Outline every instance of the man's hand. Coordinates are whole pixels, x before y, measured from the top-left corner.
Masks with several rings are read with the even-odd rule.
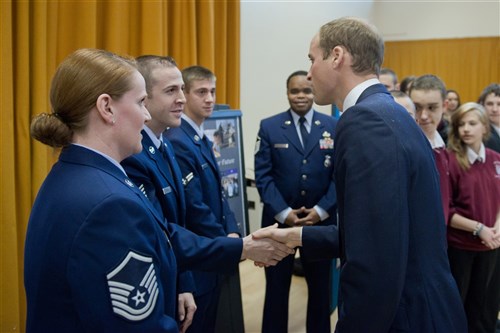
[[[301,227],[291,228],[277,228],[277,224],[273,224],[275,225],[269,227],[260,229],[253,233],[252,232],[253,239],[271,238],[276,241],[280,243],[286,244],[287,248],[294,248],[302,245],[302,238],[301,240],[302,229]]]
[[[314,208],[307,209],[304,207],[302,207],[303,213],[307,214],[306,216],[295,221],[296,226],[308,226],[313,225],[319,222],[320,222],[321,218],[317,212]]]
[[[269,238],[264,237],[266,230],[277,230],[277,223],[275,225],[258,230],[265,232],[261,236],[255,237],[251,234],[243,238],[243,249],[241,259],[247,259],[247,258],[260,263],[265,266],[274,266],[285,257],[295,252],[293,248]]]
[[[196,304],[193,297],[192,293],[182,293],[178,295],[178,311],[179,321],[181,322],[180,333],[185,333],[192,322],[195,313],[197,308]]]
[[[305,211],[305,207],[302,207],[298,209],[294,209],[290,211],[285,220],[284,223],[292,227],[298,226],[301,224],[297,224],[297,221],[300,221],[298,215],[304,213]]]

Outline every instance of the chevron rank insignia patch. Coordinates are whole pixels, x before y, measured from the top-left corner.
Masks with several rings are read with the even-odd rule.
[[[184,186],[187,186],[190,181],[194,178],[193,172],[190,172],[186,177],[182,179],[182,182]]]
[[[116,314],[131,321],[139,321],[148,317],[153,311],[157,302],[159,291],[156,274],[152,258],[141,255],[134,252],[130,251],[122,262],[111,272],[107,276],[109,290],[113,311]]]

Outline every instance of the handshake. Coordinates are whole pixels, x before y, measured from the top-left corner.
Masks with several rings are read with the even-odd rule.
[[[289,228],[283,229],[278,228],[276,223],[275,225],[260,229],[253,233],[243,238],[243,249],[241,259],[249,259],[254,261],[256,266],[262,267],[273,266],[275,265],[285,257],[295,252],[294,248],[302,245],[301,235],[302,231],[302,227]]]

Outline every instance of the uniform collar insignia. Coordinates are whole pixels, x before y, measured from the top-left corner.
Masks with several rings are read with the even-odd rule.
[[[197,135],[195,135],[194,138],[194,140],[198,142],[199,140],[200,142],[200,137]]]
[[[285,125],[288,125],[286,126],[291,125],[291,121],[290,120],[286,120],[288,121],[285,121]]]
[[[155,154],[155,148],[153,146],[149,146],[149,151],[151,154]]]
[[[131,187],[134,187],[134,184],[127,178],[123,181],[125,181],[125,183]]]
[[[321,124],[320,120],[317,120],[313,123],[318,126]]]

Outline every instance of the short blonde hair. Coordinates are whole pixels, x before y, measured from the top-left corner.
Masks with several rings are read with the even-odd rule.
[[[383,39],[375,27],[357,18],[352,18],[346,17],[337,19],[325,24],[320,28],[319,37],[319,45],[323,52],[324,59],[329,57],[333,48],[337,46],[344,46],[352,57],[352,70],[357,74],[375,74],[379,75],[384,56],[384,43]]]

